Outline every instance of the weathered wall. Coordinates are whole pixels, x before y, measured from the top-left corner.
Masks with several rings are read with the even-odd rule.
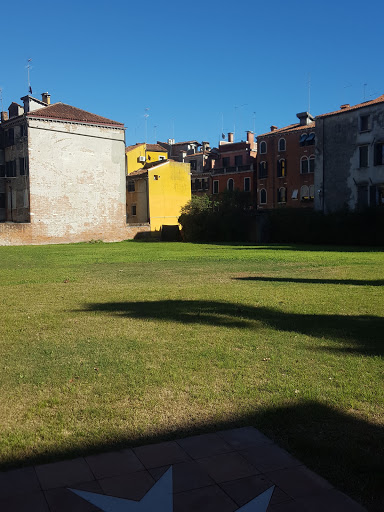
[[[143,176],[127,177],[127,181],[133,181],[135,185],[135,191],[127,191],[127,222],[131,224],[134,223],[145,223],[149,222],[148,201],[148,189],[147,185],[148,181],[146,173]],[[136,208],[136,215],[132,215],[132,208],[134,205]]]
[[[358,188],[366,185],[366,206],[373,206],[370,202],[370,188],[384,185],[384,165],[374,165],[374,144],[378,142],[384,142],[384,103],[379,103],[373,105],[344,112],[329,116],[316,118],[316,147],[315,182],[315,209],[327,213],[347,208],[352,210],[358,207]],[[359,146],[368,146],[368,167],[360,167],[359,152]],[[369,130],[360,131],[360,116],[370,115]]]
[[[30,118],[28,131],[30,202],[30,227],[11,227],[4,224],[0,232],[0,244],[8,244],[12,242],[9,237],[12,232],[15,237],[14,243],[31,243],[35,244],[80,242],[92,240],[117,241],[127,238],[126,216],[125,147],[124,130],[64,122],[45,121]]]
[[[53,238],[49,239],[42,239],[38,232],[31,223],[14,223],[6,222],[4,223],[0,223],[0,245],[10,246],[11,245],[34,245],[47,244],[70,243],[71,241]],[[121,238],[118,240],[125,240],[134,239],[137,234],[143,232],[150,232],[150,226],[148,222],[143,224],[127,225],[121,233]],[[85,241],[98,240],[103,238],[93,238]]]

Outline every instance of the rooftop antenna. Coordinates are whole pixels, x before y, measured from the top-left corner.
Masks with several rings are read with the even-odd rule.
[[[31,94],[32,94],[32,90],[30,80],[30,71],[32,68],[30,62],[31,64],[32,60],[30,57],[28,60],[27,58],[27,67],[26,65],[28,76],[28,93]]]
[[[147,143],[147,122],[149,115],[148,113],[149,109],[149,108],[145,108],[145,112],[144,116],[145,120],[145,143]]]
[[[4,109],[3,106],[3,97],[2,93],[3,91],[1,87],[0,90],[0,99],[1,107],[1,111],[2,113]]]
[[[154,125],[153,130],[154,128],[154,142],[156,145],[157,141],[157,131],[158,125]]]
[[[310,109],[311,91],[311,75],[309,71],[308,74],[308,111],[310,114]]]

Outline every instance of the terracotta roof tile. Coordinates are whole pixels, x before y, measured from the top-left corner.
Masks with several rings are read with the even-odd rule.
[[[322,114],[318,116],[315,117],[320,118],[321,118],[342,113],[372,105],[380,103],[384,103],[384,95],[382,95],[377,98],[373,100],[364,102],[356,105],[347,107],[339,110],[328,113]]]
[[[132,172],[128,174],[128,177],[132,176],[145,175],[148,173],[147,169],[142,168],[142,169],[137,170]]]
[[[286,133],[284,132],[296,131],[306,129],[310,129],[315,128],[315,122],[313,122],[307,125],[301,125],[298,123],[290,125],[287,126],[279,129],[262,134],[258,135],[257,138],[263,137],[266,136],[273,134]]]
[[[56,120],[74,121],[89,124],[103,125],[114,126],[123,128],[123,124],[86,111],[60,102],[26,113],[27,117],[34,117],[51,119]]]
[[[147,144],[146,146],[148,151],[161,152],[167,152],[167,150],[163,147],[158,144]]]

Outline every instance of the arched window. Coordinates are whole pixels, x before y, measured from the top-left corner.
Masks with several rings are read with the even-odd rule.
[[[310,200],[314,200],[314,185],[311,185],[309,188],[309,196]]]
[[[280,159],[277,164],[277,176],[280,177],[285,177],[286,175],[286,160],[284,159]]]
[[[314,173],[315,165],[315,156],[313,155],[309,157],[309,173]]]
[[[279,139],[278,146],[278,151],[280,151],[281,152],[286,150],[286,142],[284,138],[280,138],[282,139]]]
[[[268,173],[268,169],[267,162],[265,161],[263,161],[259,163],[259,178],[263,178],[267,177]]]
[[[227,190],[232,191],[234,190],[234,181],[231,177],[229,180],[228,178],[227,185]]]
[[[267,153],[267,143],[264,141],[263,140],[260,144],[260,154],[264,154]]]
[[[278,189],[278,203],[286,203],[286,188],[284,187],[282,187]]]
[[[302,156],[300,162],[300,171],[302,174],[310,172],[309,171],[309,162],[307,157],[306,156]]]
[[[265,189],[261,189],[260,192],[260,204],[266,204],[267,202],[267,191]]]
[[[300,190],[300,198],[303,202],[304,199],[304,201],[309,199],[309,190],[308,186],[304,185],[303,185]]]
[[[315,143],[315,133],[313,132],[311,132],[308,136],[305,142],[306,142],[306,145],[314,145]]]

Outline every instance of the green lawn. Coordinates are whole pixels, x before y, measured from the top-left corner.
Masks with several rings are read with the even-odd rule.
[[[84,244],[37,247],[0,247],[1,266],[0,397],[0,463],[2,468],[44,461],[239,425],[256,425],[336,485],[379,511],[383,478],[384,376],[383,372],[384,332],[384,252],[357,249],[286,246],[235,246],[142,242],[125,242],[113,244]]]

